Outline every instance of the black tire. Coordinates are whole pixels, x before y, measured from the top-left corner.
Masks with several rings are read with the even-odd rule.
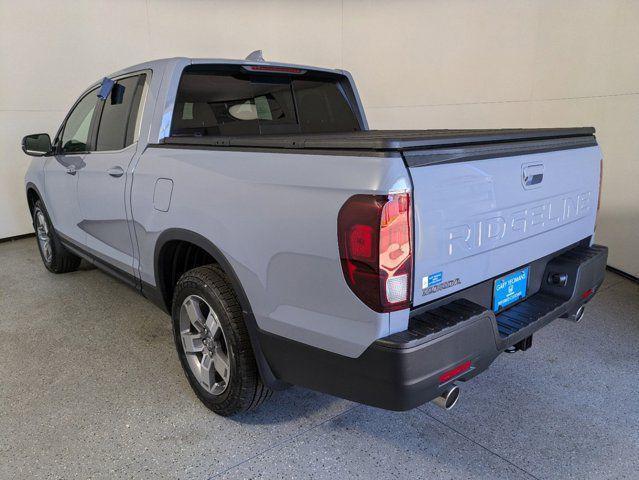
[[[256,408],[272,394],[272,390],[265,386],[260,377],[241,308],[236,295],[222,270],[214,265],[207,265],[190,270],[182,275],[178,281],[174,291],[172,306],[172,316],[174,339],[179,358],[190,385],[203,404],[218,415],[229,416]],[[224,391],[214,395],[201,385],[190,366],[183,346],[180,325],[180,314],[184,302],[191,296],[201,297],[215,313],[224,336],[229,366],[230,375]]]
[[[63,246],[53,227],[52,223],[42,201],[38,199],[34,204],[33,213],[33,222],[40,254],[45,267],[50,271],[57,274],[65,273],[77,270],[81,262],[81,258],[71,252]],[[42,219],[46,224],[47,235],[49,239],[50,255],[46,254],[44,250],[43,244],[40,240],[40,234],[38,226]],[[42,216],[38,216],[41,212]]]

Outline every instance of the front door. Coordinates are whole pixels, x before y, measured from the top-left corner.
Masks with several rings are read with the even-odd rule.
[[[146,75],[138,74],[117,79],[108,97],[99,103],[97,115],[94,151],[85,159],[85,164],[78,174],[78,195],[81,218],[80,227],[86,234],[86,244],[91,254],[117,269],[114,273],[122,274],[123,280],[134,281],[136,268],[132,234],[125,196],[130,185],[132,172],[128,169],[136,153],[142,92]]]
[[[98,98],[96,88],[82,96],[76,103],[69,113],[54,142],[55,155],[46,159],[45,168],[45,189],[46,207],[56,232],[78,244],[84,245],[86,238],[84,231],[80,228],[81,216],[77,195],[78,173],[84,167],[90,148],[90,132]]]

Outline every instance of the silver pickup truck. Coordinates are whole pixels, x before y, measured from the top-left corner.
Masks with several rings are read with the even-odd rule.
[[[26,194],[43,262],[52,273],[73,272],[83,258],[124,281],[172,316],[175,345],[188,381],[201,402],[218,414],[230,415],[259,405],[272,391],[294,384],[386,409],[407,410],[431,400],[450,409],[460,396],[457,384],[485,371],[500,353],[529,349],[534,332],[560,316],[577,321],[603,281],[608,249],[594,244],[602,159],[592,128],[551,129],[370,131],[353,80],[346,71],[267,62],[255,56],[243,61],[176,58],[148,62],[119,71],[90,86],[72,107],[52,141],[47,133],[25,136],[21,147],[34,158],[26,176]]]

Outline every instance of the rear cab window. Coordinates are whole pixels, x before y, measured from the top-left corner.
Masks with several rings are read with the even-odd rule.
[[[193,65],[184,69],[178,88],[172,121],[171,136],[233,136],[301,133],[330,133],[358,131],[362,129],[357,116],[355,98],[345,77],[335,73],[300,70],[300,75],[265,71],[251,72],[240,66],[218,65]]]

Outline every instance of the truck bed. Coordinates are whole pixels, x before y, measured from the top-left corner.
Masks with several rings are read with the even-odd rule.
[[[325,150],[403,151],[420,150],[444,147],[456,147],[477,145],[560,140],[566,149],[571,147],[564,141],[569,139],[579,147],[597,144],[594,137],[595,129],[591,127],[571,128],[459,130],[370,130],[342,133],[320,134],[253,135],[239,136],[172,136],[164,139],[163,144],[187,146],[301,149]]]
[[[596,214],[600,156],[593,128],[461,130],[375,130],[329,134],[300,134],[222,137],[218,136],[175,136],[165,139],[163,147],[280,152],[321,155],[401,156],[411,176],[415,235],[413,294],[413,307],[424,304],[506,273],[592,236]],[[535,171],[538,178],[536,184],[524,185]],[[438,278],[440,284],[430,287],[431,277]]]

